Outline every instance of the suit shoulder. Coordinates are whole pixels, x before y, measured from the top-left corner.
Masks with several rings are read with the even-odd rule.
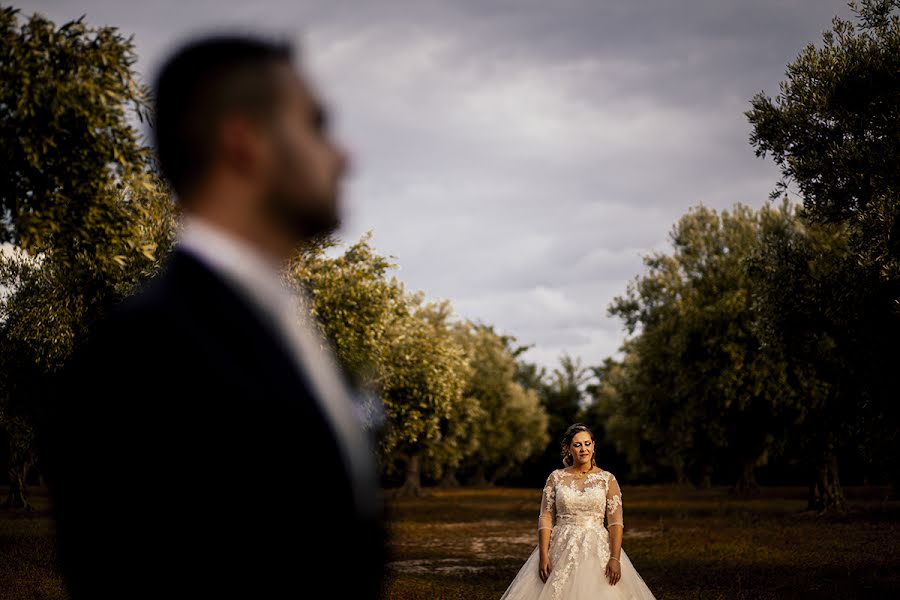
[[[131,291],[108,310],[105,316],[105,321],[121,326],[143,330],[149,335],[165,332],[170,335],[178,329],[177,316],[184,310],[188,300],[196,295],[196,287],[199,279],[194,272],[185,270],[193,266],[190,257],[179,251],[172,251],[152,276],[137,284]],[[155,327],[162,328],[158,332]]]
[[[172,305],[163,289],[166,285],[163,272],[158,272],[154,276],[137,285],[132,292],[112,304],[89,325],[73,350],[90,353],[115,352],[115,348],[128,352],[152,342],[153,340],[171,337],[177,329],[173,316]],[[74,357],[80,352],[74,352]]]
[[[111,306],[97,323],[99,327],[108,328],[134,328],[145,329],[152,332],[156,326],[163,324],[166,320],[165,316],[171,312],[171,306],[162,290],[163,284],[159,275],[139,285],[129,294]]]
[[[133,290],[112,308],[110,314],[119,317],[126,317],[131,314],[140,313],[144,314],[163,311],[171,301],[172,297],[171,275],[168,269],[164,264],[154,275],[135,286]]]

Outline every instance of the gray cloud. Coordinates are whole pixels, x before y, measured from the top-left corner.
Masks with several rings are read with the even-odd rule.
[[[350,241],[372,228],[374,245],[400,262],[399,276],[412,288],[427,290],[431,297],[452,299],[459,315],[489,322],[535,347],[526,357],[552,367],[564,349],[593,365],[617,351],[624,334],[619,323],[605,316],[608,304],[642,268],[641,255],[665,247],[673,221],[696,203],[727,210],[736,202],[762,206],[777,176],[774,166],[754,156],[744,113],[756,91],[776,94],[786,66],[808,42],[819,43],[834,14],[850,17],[846,2],[835,0],[722,0],[603,2],[478,1],[456,2],[159,2],[128,5],[117,1],[86,0],[76,5],[58,2],[20,2],[26,14],[39,9],[58,22],[86,13],[88,23],[115,25],[135,35],[141,72],[149,79],[172,46],[193,34],[237,26],[293,36],[304,68],[335,113],[335,133],[353,154],[354,168],[346,186],[343,237]]]

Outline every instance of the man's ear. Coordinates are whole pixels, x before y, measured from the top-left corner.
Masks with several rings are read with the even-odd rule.
[[[251,177],[261,169],[265,163],[269,149],[266,139],[263,124],[256,121],[245,115],[236,113],[223,119],[218,136],[217,160],[224,166],[241,175]]]

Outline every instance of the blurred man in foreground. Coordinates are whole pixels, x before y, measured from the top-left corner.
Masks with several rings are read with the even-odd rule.
[[[315,597],[314,588],[327,596],[374,598],[379,593],[384,557],[382,510],[371,437],[357,416],[353,390],[304,317],[301,305],[279,274],[304,241],[340,226],[339,183],[349,158],[329,136],[326,109],[294,67],[291,45],[242,35],[219,35],[186,43],[161,66],[155,82],[155,140],[160,166],[176,192],[183,219],[177,244],[159,274],[108,314],[77,349],[53,388],[43,449],[57,526],[60,566],[73,600],[114,598]]]

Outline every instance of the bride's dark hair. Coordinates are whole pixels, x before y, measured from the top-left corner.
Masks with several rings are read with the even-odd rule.
[[[594,441],[594,435],[588,426],[582,423],[574,423],[567,428],[561,441],[562,455],[564,466],[572,466],[573,462],[569,449],[575,435],[581,432],[586,432],[590,434],[592,441]],[[592,452],[591,462],[592,466],[596,466],[596,453]]]

